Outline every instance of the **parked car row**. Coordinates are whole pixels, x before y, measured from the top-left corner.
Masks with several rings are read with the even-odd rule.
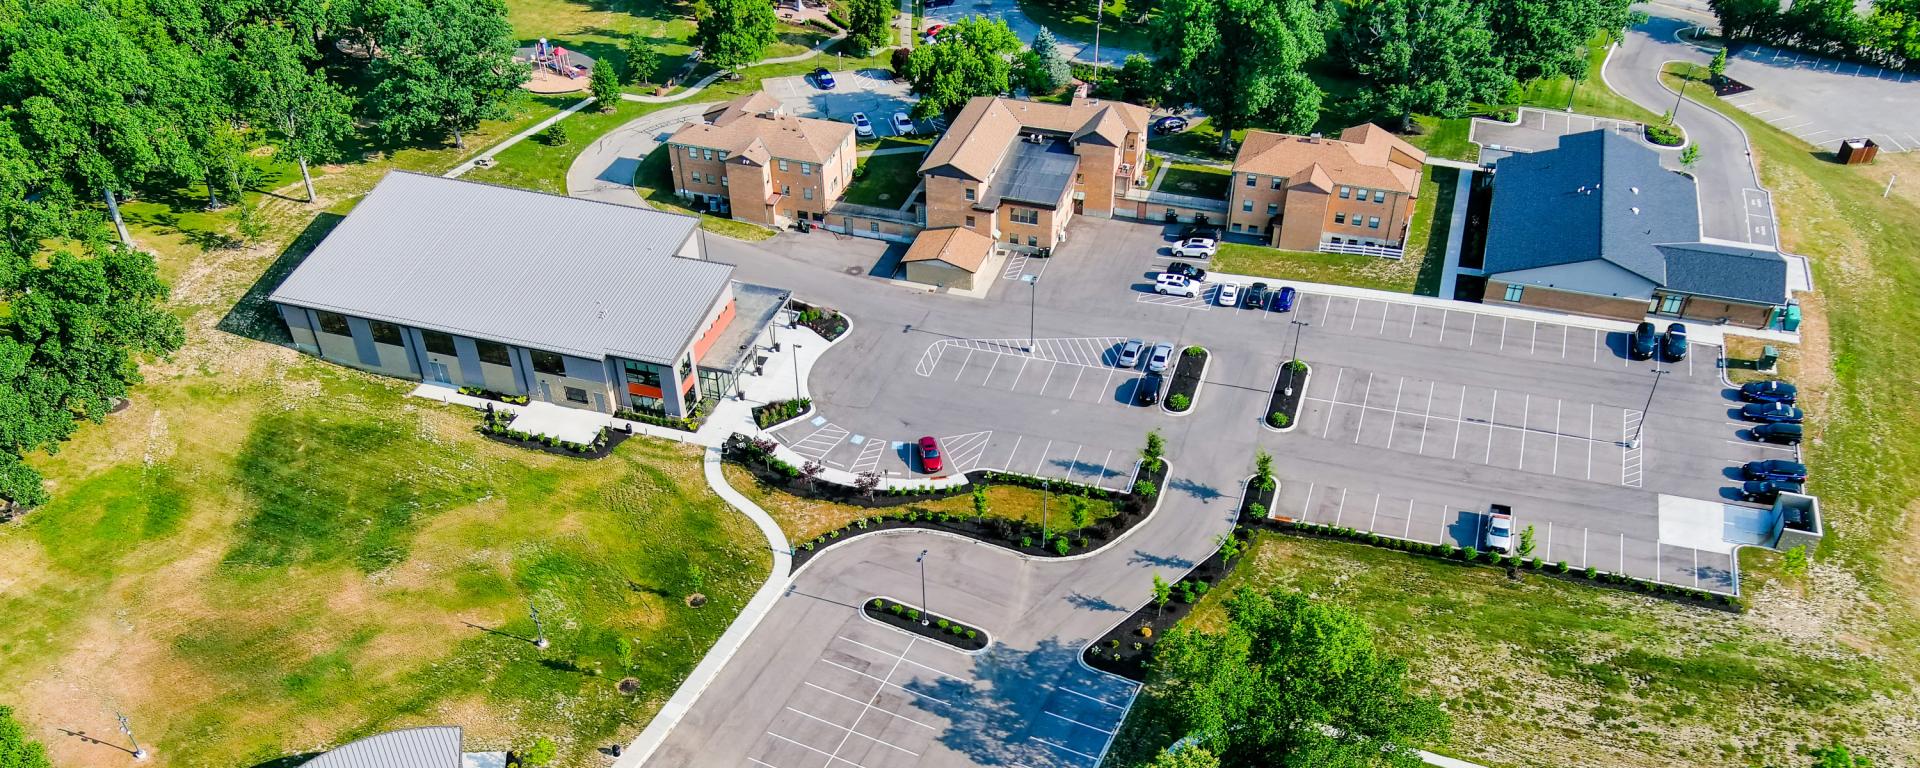
[[[1642,321],[1636,328],[1629,338],[1628,349],[1629,357],[1634,360],[1647,360],[1659,355],[1664,361],[1675,362],[1684,360],[1688,351],[1687,330],[1684,324],[1676,322],[1670,324],[1664,334],[1658,332],[1654,323]]]
[[[1153,405],[1158,403],[1164,386],[1164,374],[1171,365],[1174,349],[1171,343],[1150,344],[1144,340],[1135,338],[1127,340],[1116,355],[1115,364],[1118,368],[1132,370],[1144,367],[1148,374],[1136,383],[1134,399],[1139,405]]]
[[[1748,430],[1749,436],[1758,441],[1796,446],[1803,440],[1804,412],[1796,406],[1797,389],[1788,382],[1769,380],[1743,384],[1739,391],[1739,398],[1747,403],[1740,410],[1741,418],[1758,424]],[[1738,493],[1743,500],[1759,503],[1772,503],[1782,492],[1801,493],[1808,475],[1807,467],[1800,462],[1782,459],[1747,462],[1741,469],[1742,483]]]

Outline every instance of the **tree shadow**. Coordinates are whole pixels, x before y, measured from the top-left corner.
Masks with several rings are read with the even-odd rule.
[[[1186,478],[1180,478],[1169,483],[1169,488],[1186,494],[1201,501],[1204,505],[1225,496],[1216,486],[1205,484]]]
[[[470,628],[476,629],[487,633],[496,635],[531,644],[535,644],[535,639],[480,625],[470,622],[464,621],[461,623]]]
[[[215,326],[221,331],[251,339],[289,347],[292,340],[277,311],[268,301],[268,297],[285,279],[346,216],[321,212],[282,252],[273,263]]]
[[[305,752],[276,758],[250,766],[249,768],[296,768],[316,758],[325,753],[319,752]]]
[[[949,721],[939,740],[944,746],[966,756],[973,764],[983,766],[1043,766],[1067,764],[1073,756],[1062,748],[1093,755],[1105,750],[1108,727],[1097,731],[1043,714],[1065,709],[1083,723],[1098,718],[1090,713],[1104,706],[1078,697],[1082,695],[1122,701],[1131,693],[1132,683],[1084,668],[1078,661],[1079,650],[1056,636],[1042,640],[1030,651],[997,644],[974,658],[973,680],[944,676],[915,679],[902,686],[914,696],[909,705]],[[1102,715],[1117,717],[1118,708]]]
[[[1101,597],[1090,595],[1076,591],[1067,597],[1067,602],[1074,607],[1089,610],[1104,612],[1128,612],[1128,608],[1121,606]]]
[[[1192,569],[1196,564],[1190,559],[1169,555],[1157,555],[1149,553],[1144,550],[1136,549],[1128,559],[1129,565],[1150,565],[1156,567],[1174,569],[1183,571]]]

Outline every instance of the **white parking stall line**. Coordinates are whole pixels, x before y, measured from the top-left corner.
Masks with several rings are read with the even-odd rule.
[[[861,452],[848,469],[856,474],[874,470],[877,466],[880,458],[888,443],[884,440],[876,439],[868,439],[862,449]]]
[[[1016,389],[1021,378],[1024,374],[1026,367],[1034,357],[1023,358],[1019,369],[1009,389],[1010,391]]]
[[[750,756],[747,759],[751,762],[756,764],[765,768],[779,768],[779,767]],[[773,735],[770,732],[769,735]]]
[[[1024,436],[1016,435],[1016,440],[1011,451],[1002,463],[1001,468],[1006,471],[1013,471],[1013,460],[1017,455],[1018,450]]]
[[[1077,389],[1084,374],[1087,369],[1085,366],[1077,367],[1074,383],[1066,399],[1073,400],[1077,393]]]
[[[993,375],[997,370],[997,365],[1006,355],[996,354],[987,374],[980,382],[980,386],[984,387],[988,385]]]
[[[1124,705],[1114,704],[1104,699],[1064,686],[1056,684],[1046,684],[1050,687],[1055,690],[1071,694],[1089,700],[1093,701],[1113,709],[1124,709]]]
[[[1336,381],[1334,387],[1335,398],[1329,407],[1326,421],[1323,427],[1322,439],[1329,437],[1331,425],[1337,413],[1337,409],[1340,404],[1338,400],[1339,387],[1344,374],[1344,368],[1336,368]]]
[[[1390,421],[1388,448],[1392,448],[1393,438],[1397,430],[1399,407],[1404,390],[1405,377],[1402,376],[1396,389],[1396,395],[1393,408],[1394,416]]]
[[[1431,421],[1432,404],[1434,391],[1438,382],[1430,382],[1430,388],[1428,397],[1426,400],[1426,409],[1423,415],[1423,421],[1418,452],[1424,455],[1424,445]]]
[[[950,707],[954,706],[951,702],[919,692],[891,682],[890,681],[824,658],[820,661],[866,678],[881,682],[885,687],[891,687],[940,704]]]
[[[1066,722],[1108,735],[1113,735],[1115,731],[1102,728],[1049,711],[1043,713]]]
[[[1521,429],[1519,459],[1517,468],[1524,470],[1526,451],[1526,438],[1529,431],[1528,426],[1530,419],[1530,402],[1531,396],[1529,392],[1524,395],[1523,406],[1523,421]]]
[[[1365,389],[1363,393],[1363,401],[1360,405],[1361,410],[1355,433],[1354,442],[1358,443],[1364,427],[1364,420],[1367,410],[1367,404],[1370,399],[1370,390],[1373,373],[1369,372]],[[1337,390],[1335,395],[1338,396]]]
[[[1097,761],[1100,759],[1098,756],[1079,751],[1051,741],[1035,736],[1032,739],[1042,744],[1092,760]]]
[[[1483,464],[1491,464],[1491,453],[1494,441],[1493,439],[1494,427],[1497,416],[1497,410],[1498,390],[1494,390],[1489,415],[1487,422],[1487,445],[1485,457],[1483,459]]]
[[[972,348],[968,348],[966,357],[954,376],[954,380],[957,382],[964,373],[974,351]]]
[[[1465,425],[1464,418],[1464,411],[1466,387],[1462,386],[1460,400],[1454,419],[1456,424],[1455,437],[1450,458],[1457,458],[1458,454],[1459,440],[1460,435],[1464,430]]]
[[[1053,440],[1049,440],[1040,454],[1040,458],[1036,462],[1034,469],[1030,474],[1035,476],[1039,476],[1051,447]]]
[[[1553,430],[1554,440],[1553,460],[1550,473],[1557,476],[1558,456],[1561,434],[1561,419],[1564,402],[1560,400],[1556,399],[1556,416]]]
[[[1381,302],[1382,306],[1382,314],[1380,320],[1379,329],[1376,334],[1384,335],[1386,328],[1388,314],[1392,304],[1388,302]]]
[[[1596,405],[1590,404],[1589,424],[1589,428],[1586,433],[1589,437],[1588,443],[1586,479],[1591,480],[1592,476],[1593,446],[1594,440],[1590,439],[1595,435],[1595,413],[1597,409]]]
[[[1043,380],[1043,384],[1038,393],[1039,396],[1044,396],[1047,389],[1050,385],[1053,374],[1060,363],[1053,361],[1047,361],[1049,364],[1048,372]]]
[[[1353,300],[1353,311],[1350,318],[1350,322],[1349,331],[1354,330],[1357,323],[1357,318],[1359,313],[1360,299],[1355,298]]]
[[[877,711],[889,715],[898,719],[930,730],[939,731],[939,727],[921,722],[913,718],[882,708]],[[856,704],[862,703],[859,700],[838,692],[818,685],[808,681],[803,681],[804,685],[825,693]]]
[[[914,757],[919,757],[919,753],[908,750],[881,739],[876,738],[811,714],[790,706],[785,706],[786,710],[831,727],[844,731],[850,735],[856,735],[880,745],[889,747]],[[847,737],[843,736],[843,744]],[[834,760],[840,760],[836,756]],[[854,724],[858,726],[858,721]]]
[[[857,768],[863,768],[865,767],[842,758],[838,758],[837,755],[815,748],[795,740],[773,732],[769,730],[765,734],[780,740],[793,744],[809,751],[829,757],[829,764],[836,762],[844,762]]]
[[[913,665],[954,681],[971,685],[971,681],[956,676],[939,669],[904,656],[910,649],[897,653],[873,646],[843,635],[837,635],[836,638],[889,656],[901,658],[905,663]]]

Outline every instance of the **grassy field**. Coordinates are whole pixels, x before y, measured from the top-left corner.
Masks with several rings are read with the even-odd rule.
[[[847,525],[855,519],[876,514],[874,509],[803,498],[759,483],[749,470],[729,464],[722,468],[729,484],[767,511],[778,523],[791,542],[802,542]],[[1043,515],[1043,495],[1041,491],[1008,485],[994,485],[988,489],[989,516],[1041,524]],[[911,510],[971,516],[974,512],[970,495],[941,499],[930,499],[902,506],[899,511]],[[1056,493],[1047,506],[1046,525],[1051,531],[1071,531],[1064,505]],[[1114,515],[1111,502],[1090,499],[1088,508],[1094,522]]]
[[[1153,24],[1151,10],[1147,21],[1139,21],[1140,10],[1129,11],[1130,4],[1124,0],[1102,0],[1103,10],[1093,3],[1074,3],[1057,0],[1019,0],[1018,5],[1021,12],[1034,22],[1047,27],[1058,36],[1092,44],[1097,17],[1099,22],[1101,44],[1115,49],[1145,51],[1150,47],[1149,31]],[[1125,56],[1114,51],[1102,54],[1102,62],[1117,65]],[[1130,5],[1135,7],[1144,6],[1151,8],[1151,3],[1137,2]]]
[[[853,183],[848,186],[843,195],[843,200],[850,203],[890,208],[898,208],[918,184],[917,170],[925,157],[924,153],[908,153],[864,157],[859,160],[860,171]]]
[[[1175,162],[1168,164],[1159,186],[1159,191],[1186,196],[1220,199],[1226,198],[1232,178],[1231,171],[1226,168]]]
[[[1351,543],[1260,534],[1246,563],[1214,589],[1191,620],[1202,627],[1220,626],[1222,597],[1238,586],[1295,590],[1349,607],[1369,623],[1382,650],[1406,659],[1417,687],[1438,698],[1453,717],[1454,743],[1428,748],[1494,766],[1801,765],[1791,752],[1805,741],[1842,736],[1858,744],[1857,733],[1911,713],[1907,682],[1879,659],[1799,617],[1773,614],[1765,606],[1746,616],[1684,607],[1626,593],[1533,575],[1515,583],[1500,572]],[[1157,697],[1159,688],[1150,685],[1122,731],[1107,765],[1138,765],[1171,740]]]
[[[1222,243],[1213,264],[1217,272],[1336,284],[1408,293],[1437,294],[1451,216],[1457,170],[1429,166],[1424,173],[1408,240],[1406,257],[1398,260],[1360,255],[1289,251],[1241,243]]]

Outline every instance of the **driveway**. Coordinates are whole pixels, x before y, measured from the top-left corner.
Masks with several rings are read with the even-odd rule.
[[[1886,70],[1874,65],[1839,61],[1761,45],[1743,45],[1730,58],[1726,75],[1754,89],[1725,97],[1729,103],[1820,148],[1835,151],[1843,138],[1871,137],[1886,152],[1902,152],[1920,149],[1920,75]]]
[[[1673,118],[1685,131],[1689,141],[1700,147],[1700,158],[1691,172],[1698,183],[1703,236],[1778,248],[1777,231],[1770,194],[1761,183],[1744,133],[1733,120],[1692,100],[1681,102]],[[1624,40],[1609,57],[1602,73],[1609,87],[1651,111],[1662,114],[1675,109],[1677,94],[1661,83],[1658,76],[1665,62],[1684,61],[1705,65],[1712,59],[1712,52],[1677,40],[1676,33],[1694,23],[1659,14],[1680,14],[1663,6],[1648,6],[1649,22],[1629,29]],[[1663,162],[1677,168],[1677,153],[1663,153]]]
[[[1229,530],[1256,448],[1273,452],[1281,485],[1276,514],[1424,541],[1476,544],[1490,503],[1510,504],[1523,526],[1536,526],[1541,557],[1719,591],[1732,589],[1734,548],[1714,534],[1739,530],[1754,513],[1724,498],[1741,461],[1792,455],[1744,441],[1715,364],[1719,349],[1696,342],[1692,358],[1668,364],[1649,408],[1654,365],[1624,360],[1621,333],[1594,324],[1411,297],[1306,290],[1291,314],[1232,309],[1145,293],[1146,276],[1166,266],[1164,231],[1152,225],[1082,218],[1055,256],[997,276],[985,301],[918,292],[861,276],[886,244],[813,232],[751,244],[712,239],[713,258],[739,265],[740,279],[792,287],[804,299],[848,310],[856,331],[821,357],[810,378],[820,418],[782,429],[778,439],[839,469],[908,472],[903,443],[923,434],[941,436],[959,468],[998,468],[1124,487],[1146,430],[1161,429],[1174,467],[1157,512],[1116,544],[1082,559],[1037,561],[969,541],[911,531],[862,536],[818,554],[650,761],[649,765],[858,766],[1097,766],[1136,690],[1131,683],[1081,668],[1075,654],[1148,598],[1153,574],[1174,577],[1212,552],[1214,537]],[[1195,409],[1182,417],[1128,403],[1129,383],[1140,374],[1111,366],[1110,349],[1125,337],[1207,346],[1214,355]],[[987,631],[994,643],[979,656],[959,653],[865,621],[858,606],[877,595],[919,603]],[[1260,425],[1277,367],[1291,356],[1296,330],[1301,356],[1314,364],[1307,405],[1293,431],[1278,434]],[[1032,289],[1015,272],[1042,275]]]
[[[567,172],[567,193],[571,196],[637,207],[648,207],[643,199],[633,190],[633,180],[642,160],[662,142],[680,128],[699,120],[705,111],[714,107],[712,102],[674,106],[644,115],[598,138],[575,158]]]
[[[907,82],[893,80],[889,71],[877,69],[832,71],[836,86],[833,90],[823,90],[817,87],[811,75],[770,78],[763,82],[763,90],[778,99],[789,115],[850,122],[850,114],[864,112],[874,124],[879,135],[893,135],[887,119],[896,112],[909,112],[916,99],[910,94]]]

